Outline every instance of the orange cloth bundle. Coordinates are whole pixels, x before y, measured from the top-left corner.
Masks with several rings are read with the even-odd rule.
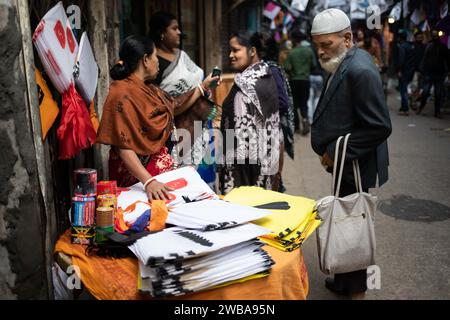
[[[146,229],[150,231],[159,231],[164,229],[165,225],[168,215],[168,210],[165,201],[159,200],[155,200],[150,203],[139,201],[134,203],[129,206],[124,210],[120,208],[117,209],[115,217],[115,230],[120,233],[124,233],[126,231],[133,225],[124,220],[124,215],[128,214],[134,211],[137,204],[145,204],[151,207],[151,211],[149,223]]]
[[[146,228],[150,231],[159,231],[164,229],[165,227],[166,220],[168,215],[168,210],[165,201],[161,200],[153,200],[151,204],[151,212],[149,226]]]

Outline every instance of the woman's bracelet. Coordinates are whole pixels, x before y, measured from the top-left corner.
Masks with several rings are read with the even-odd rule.
[[[146,190],[146,187],[152,182],[156,180],[153,176],[152,178],[149,178],[144,184],[144,190]]]
[[[199,84],[198,87],[203,97],[205,94],[205,92],[202,86],[202,84]]]

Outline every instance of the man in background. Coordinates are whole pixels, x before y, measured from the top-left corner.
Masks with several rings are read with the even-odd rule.
[[[426,105],[430,92],[432,86],[434,86],[435,103],[434,107],[434,116],[437,118],[442,119],[441,109],[443,97],[443,88],[446,75],[449,71],[448,64],[448,49],[440,41],[438,30],[432,30],[431,36],[431,40],[426,46],[423,59],[420,68],[423,75],[423,91],[421,99],[421,104],[416,114],[420,114]]]
[[[409,116],[409,108],[408,85],[412,81],[415,71],[416,67],[415,63],[414,48],[412,43],[407,40],[407,34],[405,30],[401,30],[398,35],[398,59],[397,68],[399,83],[399,89],[401,97],[401,107],[399,111],[399,115]]]
[[[297,111],[300,111],[302,121],[302,135],[307,135],[310,130],[310,124],[308,118],[308,103],[310,92],[310,81],[309,79],[312,69],[316,67],[317,65],[314,54],[309,42],[306,39],[306,35],[299,31],[294,31],[291,36],[294,48],[290,52],[284,64],[284,67],[289,76],[293,97],[295,109],[295,120],[294,118],[296,132],[300,131],[300,118]]]

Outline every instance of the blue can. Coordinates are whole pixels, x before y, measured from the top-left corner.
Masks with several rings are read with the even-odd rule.
[[[93,226],[95,222],[95,197],[72,197],[72,226],[82,227],[86,227]]]

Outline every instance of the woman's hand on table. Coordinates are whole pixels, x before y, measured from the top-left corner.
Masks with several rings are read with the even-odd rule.
[[[169,192],[174,190],[173,189],[163,183],[160,182],[156,180],[153,180],[152,182],[147,185],[145,190],[150,201],[155,200],[169,200],[170,198]]]

